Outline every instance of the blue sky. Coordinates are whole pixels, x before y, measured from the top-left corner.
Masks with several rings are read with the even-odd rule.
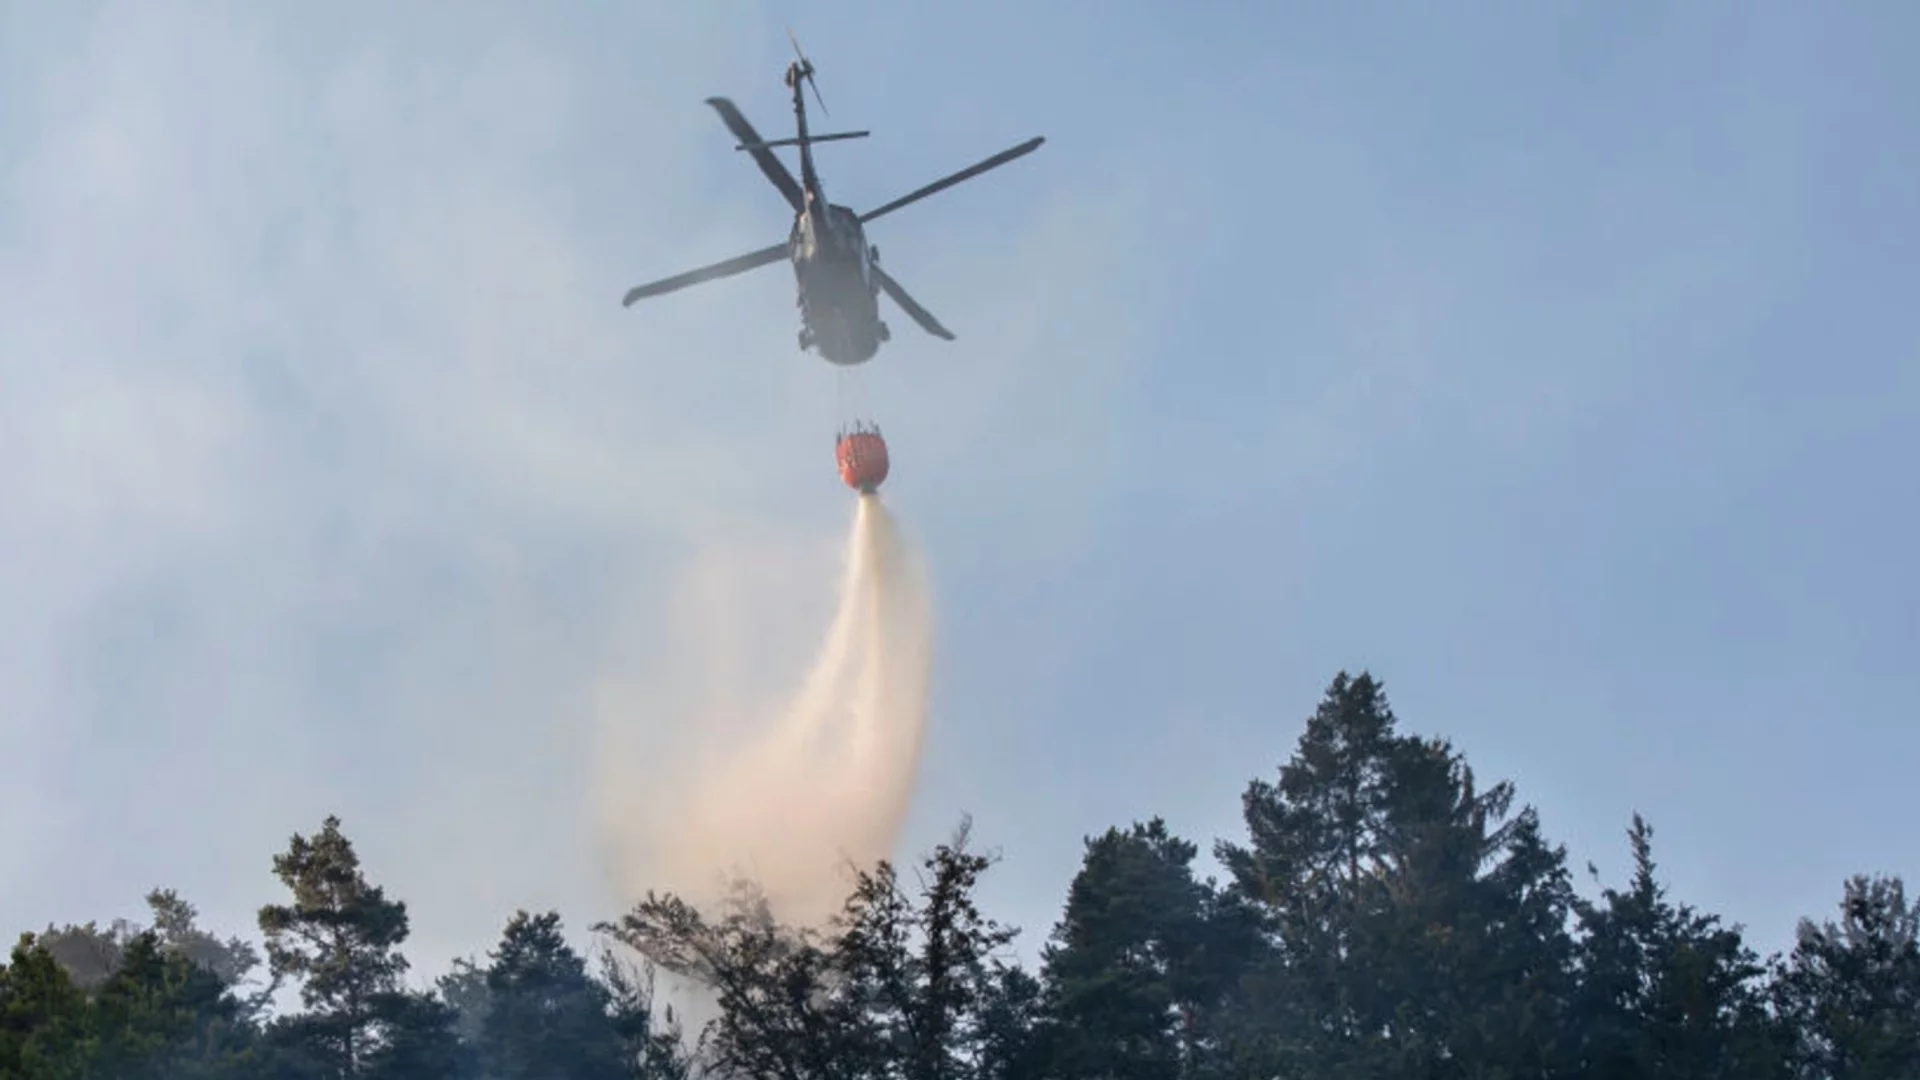
[[[733,659],[777,687],[804,658],[850,509],[824,455],[840,378],[794,348],[791,279],[778,268],[622,311],[626,286],[781,238],[783,207],[700,102],[718,92],[777,129],[789,22],[813,55],[834,124],[875,133],[821,154],[833,197],[870,206],[1036,133],[1040,153],[875,225],[887,266],[961,337],[944,344],[906,326],[859,383],[897,458],[887,497],[926,549],[940,603],[936,706],[907,852],[939,839],[963,810],[1006,858],[990,888],[996,912],[1044,936],[1087,834],[1158,812],[1195,839],[1236,834],[1239,791],[1282,761],[1335,670],[1373,669],[1410,729],[1454,737],[1484,778],[1514,778],[1557,838],[1619,880],[1629,814],[1646,813],[1678,896],[1749,924],[1763,949],[1784,946],[1796,916],[1826,913],[1849,872],[1916,870],[1909,816],[1920,656],[1920,337],[1909,298],[1920,275],[1919,133],[1900,110],[1920,93],[1895,51],[1920,25],[1905,4],[1504,5],[1417,14],[1411,5],[1020,5],[352,3],[319,15],[245,4],[0,4],[0,704],[0,923],[133,915],[146,888],[171,884],[236,930],[275,894],[269,856],[337,811],[375,874],[413,905],[422,964],[486,947],[514,906],[559,906],[576,926],[612,913],[588,824],[594,686],[647,677],[688,633],[665,600],[689,566],[752,571],[759,637]]]

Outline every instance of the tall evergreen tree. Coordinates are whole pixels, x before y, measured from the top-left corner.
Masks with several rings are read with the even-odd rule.
[[[1920,900],[1908,903],[1901,878],[1859,876],[1846,881],[1839,922],[1801,920],[1796,945],[1776,981],[1775,999],[1794,1033],[1793,1054],[1799,1080],[1904,1080],[1920,1076]]]
[[[219,975],[180,954],[167,950],[156,933],[147,930],[128,942],[120,966],[92,999],[88,1047],[89,1075],[105,1077],[200,1080],[243,1076],[252,1063],[248,1053],[255,1038],[245,1004],[236,999]]]
[[[487,1076],[493,1080],[536,1080],[553,1075],[580,1080],[626,1080],[637,1073],[637,1060],[615,1025],[609,988],[593,979],[583,960],[565,940],[557,911],[535,916],[523,910],[512,917],[486,971],[487,1006],[478,1043]]]
[[[1052,993],[1052,1016],[1059,1026],[1051,1048],[1053,1067],[1061,1077],[1112,1077],[1118,1080],[1165,1080],[1216,1073],[1226,1068],[1214,1031],[1219,1010],[1260,945],[1254,922],[1192,875],[1197,846],[1170,834],[1162,818],[1087,839],[1082,867],[1071,884],[1065,910],[1043,954],[1044,974]]]
[[[1569,926],[1574,898],[1562,850],[1546,844],[1531,806],[1512,813],[1515,788],[1504,781],[1481,791],[1467,762],[1446,741],[1401,737],[1392,744],[1375,873],[1359,882],[1355,899],[1357,948],[1351,964],[1373,998],[1365,1011],[1376,1026],[1379,1057],[1395,1070],[1433,1077],[1551,1075],[1564,1061],[1574,945]]]
[[[84,1076],[84,1043],[89,1033],[88,1000],[50,950],[31,933],[21,934],[5,966],[0,968],[0,1076],[22,1080],[77,1080]]]
[[[469,958],[456,958],[451,963],[449,972],[436,979],[436,987],[442,998],[455,1012],[455,1030],[464,1043],[477,1046],[481,1039],[492,1001],[487,982],[487,967]]]
[[[1604,889],[1599,905],[1581,902],[1582,952],[1580,1076],[1603,1080],[1760,1080],[1781,1075],[1784,1057],[1765,1009],[1759,981],[1766,972],[1737,929],[1722,926],[1720,918],[1671,901],[1658,878],[1651,850],[1652,828],[1636,813],[1629,834],[1635,873],[1625,890]]]
[[[1057,1075],[1052,1066],[1052,1046],[1059,1029],[1051,1018],[1044,984],[1017,964],[998,964],[984,988],[978,1011],[974,1068],[976,1080],[1053,1080]]]
[[[1242,798],[1248,843],[1217,842],[1216,855],[1231,874],[1233,890],[1259,913],[1271,945],[1249,977],[1233,1021],[1243,1069],[1284,1077],[1359,1075],[1360,1045],[1378,1029],[1368,1014],[1367,990],[1356,942],[1361,882],[1372,873],[1385,824],[1395,721],[1382,686],[1366,672],[1355,678],[1342,671],[1334,678],[1276,781],[1252,780]]]
[[[369,1080],[478,1080],[479,1058],[475,1048],[460,1040],[457,1011],[432,992],[402,991],[381,996],[378,1008],[383,1023],[382,1038],[364,1057],[363,1074]]]
[[[273,858],[273,871],[292,894],[291,904],[262,906],[258,915],[270,967],[275,976],[299,980],[306,1013],[281,1025],[279,1033],[289,1052],[289,1070],[294,1056],[321,1075],[342,1078],[362,1076],[389,1023],[398,1017],[406,1004],[400,979],[409,965],[399,949],[410,931],[406,906],[367,881],[351,841],[341,832],[339,818],[329,815],[314,838],[294,834],[286,852]]]
[[[1545,844],[1531,808],[1509,817],[1514,789],[1504,782],[1482,791],[1462,758],[1445,742],[1401,735],[1382,686],[1368,674],[1336,676],[1275,784],[1254,780],[1243,800],[1250,841],[1244,846],[1221,842],[1215,850],[1233,876],[1233,892],[1260,911],[1272,948],[1247,980],[1235,1028],[1245,1067],[1283,1076],[1549,1076],[1561,1055],[1570,979],[1570,892],[1562,852]]]

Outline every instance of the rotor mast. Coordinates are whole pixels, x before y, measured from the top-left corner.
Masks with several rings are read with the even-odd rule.
[[[787,33],[796,57],[786,68],[785,81],[792,93],[801,163],[801,179],[807,213],[819,235],[824,233],[828,225],[827,201],[814,161],[811,147],[813,140],[809,133],[802,85],[803,79],[810,85],[824,116],[827,110],[814,79],[814,67],[802,49],[792,28],[788,26]]]
[[[811,150],[812,139],[810,135],[804,100],[803,79],[810,79],[813,72],[812,64],[803,58],[788,64],[784,82],[791,89],[801,163],[801,179],[803,190],[807,195],[809,213],[815,209],[815,204],[823,204],[825,200]]]

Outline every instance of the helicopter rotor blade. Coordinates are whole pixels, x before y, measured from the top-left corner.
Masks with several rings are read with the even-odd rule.
[[[776,262],[788,254],[788,244],[778,244],[671,277],[629,289],[623,300],[623,306],[630,306],[640,299],[674,291],[696,284],[741,273]]]
[[[955,341],[955,335],[944,327],[932,314],[923,307],[893,278],[877,266],[870,266],[870,272],[883,291],[903,310],[930,334],[948,341]]]
[[[732,101],[722,96],[706,99],[707,104],[714,109],[737,140],[750,153],[764,175],[781,193],[796,214],[805,211],[805,200],[801,187],[787,168],[765,145],[758,132]]]
[[[1036,137],[1028,141],[932,183],[862,215],[859,220],[863,224],[1025,155],[1039,148],[1045,141],[1045,137]]]

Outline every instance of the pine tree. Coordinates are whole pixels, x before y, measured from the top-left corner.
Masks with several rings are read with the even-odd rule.
[[[1860,876],[1845,883],[1840,922],[1801,920],[1796,945],[1778,977],[1773,993],[1783,1016],[1791,1023],[1795,1035],[1793,1053],[1799,1076],[1808,1080],[1909,1080],[1920,1075],[1920,899],[1909,904],[1900,878]]]
[[[1249,838],[1245,847],[1223,842],[1215,850],[1233,876],[1232,894],[1259,914],[1270,948],[1246,978],[1232,1024],[1241,1067],[1279,1076],[1551,1076],[1565,1055],[1571,978],[1570,895],[1563,852],[1546,844],[1530,807],[1511,814],[1515,790],[1504,782],[1482,790],[1462,757],[1447,742],[1401,735],[1383,688],[1371,675],[1335,677],[1276,783],[1252,782],[1243,800]]]
[[[1444,740],[1400,737],[1388,755],[1383,817],[1372,873],[1356,885],[1356,949],[1349,966],[1366,981],[1369,1016],[1379,1043],[1371,1054],[1391,1069],[1432,1077],[1551,1075],[1564,1063],[1572,981],[1573,940],[1569,929],[1573,896],[1562,850],[1547,846],[1531,806],[1512,812],[1515,788],[1504,781],[1482,790],[1464,759]]]
[[[459,1038],[457,1011],[432,992],[405,991],[381,996],[379,1010],[383,1024],[383,1039],[365,1056],[364,1075],[371,1080],[477,1080],[480,1064],[475,1049]]]
[[[20,936],[5,967],[0,969],[0,1076],[20,1080],[80,1080],[85,1074],[84,1044],[89,1031],[88,1000],[49,950],[30,933]]]
[[[1052,996],[1052,1017],[1058,1027],[1051,1045],[1051,1063],[1062,1077],[1104,1077],[1165,1080],[1215,1073],[1226,1067],[1214,1034],[1219,1010],[1260,944],[1251,921],[1225,905],[1210,884],[1195,880],[1191,865],[1198,847],[1169,833],[1163,819],[1156,819],[1087,839],[1083,865],[1070,886],[1066,908],[1044,952],[1044,974]]]
[[[235,998],[219,976],[184,956],[168,951],[155,931],[143,932],[128,943],[120,965],[91,1001],[89,1071],[97,1076],[169,1078],[173,1080],[206,1080],[241,1075],[255,1034],[244,1004]]]
[[[1053,1045],[1059,1029],[1049,1013],[1045,985],[1018,965],[998,964],[984,989],[978,1010],[974,1067],[976,1080],[1048,1080],[1057,1075],[1052,1068]]]
[[[48,947],[29,936],[23,937],[0,976],[0,1076],[22,1080],[88,1080],[97,1077],[119,1080],[244,1080],[258,1074],[251,1048],[258,1034],[243,1005],[214,974],[165,949],[153,931],[143,931],[125,940],[112,973],[90,992],[75,985]]]
[[[1768,1021],[1758,983],[1765,970],[1736,929],[1723,926],[1719,918],[1670,901],[1657,876],[1651,849],[1652,827],[1635,813],[1629,835],[1635,872],[1626,890],[1604,889],[1600,904],[1579,903],[1583,927],[1580,999],[1583,1036],[1577,1057],[1581,1076],[1596,1080],[1760,1080],[1781,1075],[1783,1060]]]
[[[626,1080],[635,1074],[636,1062],[615,1024],[609,990],[590,976],[585,962],[565,941],[557,911],[535,916],[519,910],[509,922],[485,972],[487,1010],[480,1026],[479,1047],[487,1076],[496,1080],[535,1080],[550,1076],[564,1076],[578,1080]]]
[[[292,904],[263,906],[258,914],[270,968],[275,977],[299,979],[306,1013],[281,1025],[280,1032],[290,1054],[327,1077],[361,1077],[370,1054],[378,1048],[386,1026],[404,1003],[400,978],[409,965],[398,949],[410,933],[406,906],[366,880],[351,842],[342,834],[338,817],[328,816],[315,838],[293,835],[287,851],[273,858],[273,871],[292,894]]]

